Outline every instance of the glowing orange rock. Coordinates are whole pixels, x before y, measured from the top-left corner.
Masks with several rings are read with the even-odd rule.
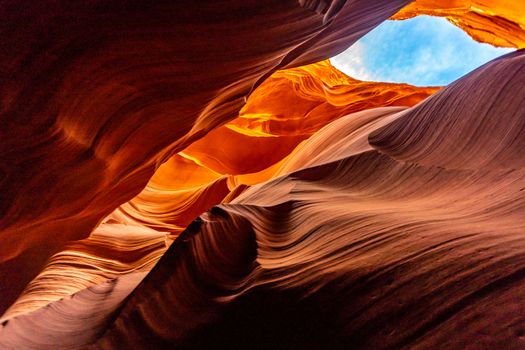
[[[525,2],[517,0],[415,0],[391,18],[401,20],[421,15],[427,15],[443,17],[463,30],[474,39],[480,42],[490,43],[495,46],[504,47],[512,47],[521,48],[525,47]]]
[[[254,91],[237,119],[212,131],[161,165],[141,193],[112,212],[88,238],[73,244],[53,257],[44,270],[28,287],[6,317],[28,311],[64,296],[112,277],[137,270],[137,262],[151,261],[152,254],[158,259],[164,249],[163,238],[166,234],[169,242],[176,238],[196,217],[218,203],[231,201],[247,187],[296,170],[314,160],[304,151],[315,149],[316,140],[309,141],[311,135],[334,120],[353,112],[384,106],[400,105],[411,106],[438,90],[438,87],[416,87],[405,84],[365,82],[353,79],[338,71],[327,61],[301,67],[279,71]],[[366,111],[363,115],[351,116],[340,130],[359,130],[387,113]],[[151,240],[143,239],[143,243],[130,248],[136,233],[152,232],[147,228],[156,230]],[[268,120],[276,120],[276,134],[263,133],[251,128],[265,127]],[[113,243],[134,260],[123,259],[118,248],[109,251],[102,240]],[[342,140],[349,146],[360,135],[354,134]],[[243,124],[248,112],[255,124]],[[352,147],[344,147],[341,142],[338,147],[350,151]],[[56,291],[52,289],[57,285],[64,285]],[[392,107],[388,113],[400,110]],[[52,288],[46,293],[46,283]],[[269,117],[269,110],[276,116]],[[143,266],[140,271],[149,269]]]
[[[4,20],[7,35],[1,49],[14,54],[1,58],[8,75],[0,112],[8,118],[2,131],[1,158],[0,313],[27,284],[26,293],[1,322],[0,347],[83,347],[101,338],[100,348],[185,346],[211,348],[233,331],[232,341],[251,344],[260,331],[264,343],[280,332],[282,319],[298,325],[278,339],[291,347],[299,342],[320,348],[346,344],[364,347],[462,347],[476,337],[484,348],[523,348],[524,217],[522,52],[507,56],[470,75],[414,108],[407,109],[438,89],[358,81],[342,75],[326,62],[271,73],[276,70],[325,59],[357,39],[408,1],[274,1],[263,7],[256,1],[222,3],[126,6],[91,3],[67,6],[59,1],[43,6],[36,3],[21,10],[7,2],[0,5]],[[504,46],[522,46],[520,7],[470,7],[462,13],[460,0],[445,10],[419,8],[414,14],[439,12],[481,40]],[[192,222],[140,286],[135,289],[166,248],[166,233],[175,235]],[[67,249],[53,256],[41,275],[27,285],[50,254],[67,244]],[[219,127],[236,115],[251,87],[256,87],[236,120]],[[193,218],[220,201],[229,203]],[[316,317],[304,317],[305,303]],[[13,35],[17,22],[28,26]],[[251,31],[263,22],[268,31]],[[84,240],[88,233],[105,216],[104,222]],[[438,4],[419,0],[414,6]],[[395,18],[410,18],[408,10]],[[243,18],[248,9],[258,14]],[[38,12],[38,22],[27,18]]]
[[[256,184],[298,168],[302,158],[294,157],[287,162],[289,156],[301,148],[300,144],[314,133],[334,120],[355,112],[384,106],[412,106],[437,91],[439,87],[416,87],[406,84],[381,83],[360,81],[347,76],[332,66],[328,60],[318,63],[276,72],[253,92],[237,118],[223,126],[211,131],[204,137],[192,144],[159,168],[144,190],[129,202],[122,205],[106,219],[121,222],[131,222],[176,234],[182,231],[195,217],[215,204],[231,200],[234,196],[225,197],[238,186]],[[353,127],[357,127],[360,120],[357,116]]]
[[[236,117],[251,89],[276,70],[313,63],[339,53],[407,4],[411,0],[384,0],[378,5],[365,0],[336,2],[329,12],[321,14],[294,1],[272,0],[268,1],[246,0],[153,3],[148,1],[107,3],[101,1],[74,3],[63,0],[43,3],[8,0],[0,2],[0,45],[2,74],[0,120],[0,274],[2,282],[9,281],[9,288],[0,287],[0,314],[12,303],[28,282],[40,272],[47,259],[73,240],[85,239],[102,219],[142,191],[157,168],[170,157],[220,125]]]
[[[102,341],[105,347],[117,349],[123,345],[146,348],[152,344],[185,344],[205,349],[219,343],[234,348],[248,348],[255,338],[264,349],[278,342],[290,347],[347,349],[355,347],[365,349],[425,348],[523,349],[525,261],[525,177],[524,166],[523,70],[524,52],[519,51],[492,61],[414,107],[406,109],[392,107],[358,112],[359,124],[350,115],[335,121],[315,134],[316,142],[311,142],[298,156],[305,158],[319,156],[318,163],[248,190],[231,203],[217,207],[202,215],[170,248],[149,276],[149,280],[135,290]],[[345,157],[333,156],[334,150],[362,143],[362,136],[350,137],[355,132],[370,136],[371,144]],[[329,140],[335,149],[324,151]]]
[[[331,121],[344,115],[371,108],[386,106],[411,106],[437,91],[438,87],[416,87],[406,84],[371,82],[362,81],[349,77],[336,69],[327,60],[314,64],[278,71],[266,80],[250,97],[247,103],[241,110],[238,118],[226,124],[228,128],[248,135],[259,136],[277,136],[310,135]]]
[[[395,106],[412,106],[440,89],[437,87],[417,87],[406,84],[385,83],[360,81],[347,76],[335,68],[327,60],[322,62],[276,72],[252,93],[236,119],[210,132],[206,136],[187,147],[181,154],[192,159],[209,170],[224,175],[237,175],[258,173],[267,169],[288,156],[297,145],[324,126],[341,117],[359,111],[378,107]],[[259,182],[269,179],[264,176]]]

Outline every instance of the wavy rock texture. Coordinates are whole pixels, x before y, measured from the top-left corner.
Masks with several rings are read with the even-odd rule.
[[[329,122],[347,114],[371,108],[387,106],[412,106],[440,89],[435,87],[416,87],[406,84],[385,83],[360,81],[347,76],[333,67],[328,60],[318,63],[291,69],[283,70],[276,72],[261,85],[250,98],[240,112],[239,117],[224,125],[230,129],[251,136],[284,136],[311,135]],[[194,143],[188,149],[194,149]],[[197,144],[205,141],[200,139]]]
[[[371,144],[382,152],[401,160],[431,166],[438,166],[450,169],[493,169],[512,170],[525,168],[525,120],[524,116],[525,106],[525,66],[524,49],[507,55],[502,59],[487,64],[478,69],[434,95],[429,102],[413,108],[405,118],[395,121],[384,128],[372,134],[370,138]],[[468,97],[458,98],[464,91],[468,91]],[[490,89],[487,88],[488,80],[490,76]]]
[[[426,15],[444,17],[449,21],[463,30],[475,40],[481,42],[489,43],[495,46],[506,47],[525,48],[525,2],[521,1],[493,0],[415,0],[395,15],[392,19],[406,19],[421,15]]]
[[[11,308],[3,319],[5,324],[0,333],[0,345],[7,347],[23,346],[30,348],[46,348],[50,347],[77,348],[99,338],[112,314],[118,307],[124,297],[130,293],[140,280],[129,274],[143,261],[150,262],[146,258],[134,263],[129,255],[125,261],[113,252],[116,261],[106,260],[112,255],[99,253],[96,257],[90,256],[87,246],[99,251],[98,245],[108,245],[115,242],[120,243],[115,248],[122,256],[123,243],[116,241],[118,235],[125,236],[124,242],[135,242],[137,249],[128,251],[140,257],[143,250],[149,249],[151,258],[159,255],[164,251],[163,246],[162,234],[153,235],[139,226],[129,226],[110,224],[114,219],[108,219],[106,224],[100,226],[89,239],[85,240],[54,257],[48,267],[30,285],[23,297]],[[284,162],[283,169],[298,168],[297,159],[304,157],[306,161],[315,161],[310,152],[315,152],[337,136],[339,141],[330,144],[341,153],[342,145],[354,143],[360,148],[370,129],[374,130],[398,115],[405,107],[389,107],[364,111],[346,116],[322,129],[297,149],[293,158],[296,162]],[[108,230],[112,239],[96,241],[103,233],[96,232]],[[72,258],[82,261],[86,265],[79,269],[72,267]],[[50,281],[61,288],[50,295],[48,287]],[[64,319],[74,319],[83,321],[64,325]],[[193,223],[184,235],[194,230],[199,223]],[[61,300],[53,302],[44,308],[37,309],[49,301],[57,300],[61,296]],[[128,236],[134,230],[139,234],[135,240]],[[327,148],[325,154],[336,155],[337,151]],[[42,325],[37,321],[44,318],[53,320]],[[235,252],[229,247],[226,256],[230,257]],[[67,272],[67,279],[56,274]],[[86,306],[93,302],[93,312]],[[147,238],[155,240],[153,244],[146,242]],[[116,278],[112,281],[105,282],[104,278]],[[202,318],[204,323],[208,317],[206,313]],[[344,152],[352,152],[350,148],[344,148]],[[174,242],[187,239],[182,236]],[[236,242],[224,243],[238,246]],[[71,285],[63,286],[64,280]],[[129,248],[133,247],[132,243],[128,243]],[[113,289],[117,284],[122,287]],[[92,268],[100,264],[97,270]],[[86,261],[85,256],[91,257]],[[138,342],[133,347],[139,346]],[[32,332],[27,331],[32,328]]]
[[[2,113],[0,203],[0,312],[12,305],[0,320],[0,349],[234,348],[525,349],[525,315],[523,311],[525,272],[525,91],[523,87],[525,58],[523,50],[498,58],[429,97],[439,88],[417,88],[402,84],[366,83],[345,76],[325,62],[307,65],[338,53],[408,2],[404,1],[334,1],[207,2],[192,4],[101,3],[0,4],[2,43]],[[454,2],[455,13],[446,3],[437,11],[434,2],[416,1],[395,18],[436,11],[457,19],[470,34],[484,28],[488,34],[480,40],[503,46],[520,46],[520,6],[495,3],[491,7]],[[472,10],[484,19],[472,23]],[[15,305],[14,298],[25,288]]]
[[[494,131],[478,127],[488,119],[500,125],[502,135],[513,135],[517,125],[511,121],[524,118],[522,109],[505,111],[501,106],[516,107],[525,99],[512,83],[522,78],[516,72],[525,59],[525,52],[519,51],[495,60],[412,108],[390,107],[367,110],[340,118],[320,130],[298,148],[291,159],[300,169],[246,190],[230,203],[214,207],[191,224],[175,241],[153,269],[134,291],[114,292],[104,286],[92,287],[78,296],[51,304],[48,317],[58,321],[53,326],[25,337],[23,344],[38,344],[43,334],[54,334],[58,344],[62,337],[52,329],[64,329],[64,316],[59,316],[61,307],[86,321],[68,329],[72,332],[91,335],[78,340],[75,347],[96,340],[93,349],[171,347],[207,349],[218,345],[228,347],[293,348],[308,347],[384,349],[395,348],[489,348],[520,349],[525,346],[523,305],[525,274],[525,238],[522,234],[525,226],[525,171],[519,167],[495,166],[473,159],[471,164],[455,163],[443,164],[457,149],[452,142],[439,151],[442,157],[403,158],[404,153],[391,153],[387,147],[404,150],[391,135],[391,129],[400,128],[422,143],[431,145],[434,138],[454,137],[446,126],[458,118],[465,121],[463,130],[477,130],[480,143]],[[115,309],[121,294],[131,293],[114,319],[104,313],[84,314],[81,304],[100,288],[108,291],[108,313]],[[5,344],[22,342],[16,331],[38,316],[31,314],[12,320],[3,328]],[[503,159],[523,159],[524,151],[511,142],[500,154]],[[481,98],[475,91],[484,85],[490,98],[483,95],[485,115],[474,108]],[[509,84],[489,84],[495,74],[504,74]],[[426,137],[420,126],[432,128],[433,133]],[[448,118],[435,119],[434,110],[446,114]],[[410,141],[400,133],[401,146]],[[510,137],[518,146],[522,138]],[[460,108],[461,104],[472,105],[472,109]],[[480,159],[487,159],[479,148]],[[410,146],[419,150],[420,143]]]
[[[306,66],[277,72],[254,92],[241,112],[244,117],[249,109],[251,120],[258,122],[257,116],[276,119],[281,125],[290,120],[296,124],[294,135],[289,136],[284,133],[259,137],[258,132],[249,128],[231,127],[237,120],[213,131],[159,167],[145,189],[137,196],[114,211],[88,238],[70,246],[52,258],[43,271],[31,282],[17,301],[4,315],[0,321],[34,310],[86,288],[135,270],[148,271],[165,250],[164,238],[170,243],[192,221],[200,214],[216,204],[230,201],[249,186],[298,169],[305,165],[301,161],[314,159],[294,154],[321,147],[326,149],[337,144],[334,139],[318,141],[322,136],[313,137],[303,145],[298,144],[314,130],[348,112],[372,108],[378,105],[415,104],[439,88],[418,88],[404,84],[393,84],[362,82],[345,76],[326,61]],[[360,130],[375,125],[372,121],[403,108],[393,108],[354,114],[351,122],[336,126],[364,139],[365,133]],[[303,103],[309,103],[310,113],[283,103],[277,104],[279,94],[285,94],[293,105],[299,106]],[[352,147],[340,147],[345,143],[358,145],[356,141],[346,138],[339,142],[338,148],[348,153]],[[262,106],[273,105],[272,114]],[[298,113],[304,113],[302,125],[296,120],[301,119]],[[154,228],[162,233],[153,232],[144,227]],[[252,131],[257,137],[247,136]],[[259,107],[262,113],[254,113]]]
[[[231,1],[185,2],[116,1],[109,4],[105,1],[73,3],[69,1],[35,2],[3,1],[0,5],[0,16],[2,84],[1,130],[0,247],[0,314],[10,305],[25,286],[41,269],[47,258],[61,249],[68,241],[86,238],[95,226],[118,206],[134,197],[145,187],[158,165],[216,127],[236,117],[246,95],[275,70],[320,61],[342,51],[367,32],[407,4],[409,0],[384,1],[372,4],[367,1],[334,1],[330,11],[314,11],[294,0],[256,1]]]
[[[14,317],[46,307],[50,303],[70,296],[86,288],[103,283],[116,277],[136,272],[148,272],[160,258],[171,241],[166,239],[166,234],[140,226],[133,226],[121,224],[102,224],[93,231],[89,238],[71,243],[65,249],[52,257],[42,272],[28,285],[19,299],[1,318],[0,323],[9,320]]]
[[[83,347],[88,343],[101,336],[101,329],[111,323],[111,315],[145,276],[147,272],[136,272],[127,274],[117,279],[109,280],[81,291],[33,312],[8,321],[3,321],[3,328],[0,334],[2,349],[77,349]]]
[[[324,346],[338,348],[480,348],[522,349],[525,345],[523,304],[525,276],[525,238],[522,233],[525,226],[525,172],[521,169],[504,169],[485,166],[441,166],[440,162],[400,161],[372,148],[342,159],[325,154],[324,164],[307,168],[250,189],[229,204],[214,208],[189,227],[171,247],[140,287],[134,292],[114,324],[97,347],[114,348],[126,344],[207,348],[216,344],[288,348]],[[411,109],[389,115],[389,124],[372,133],[372,145],[390,140],[386,131],[403,123],[410,123],[416,116],[425,121],[434,121],[433,109],[466,119],[482,141],[492,130],[477,128],[488,117],[510,133],[516,128],[512,117],[516,111],[523,120],[523,109],[510,108],[507,113],[500,109],[500,99],[516,95],[512,81],[522,78],[513,74],[504,74],[511,83],[504,86],[488,84],[504,66],[507,73],[524,66],[525,52],[517,52],[496,60]],[[460,103],[476,105],[479,97],[474,92],[482,84],[493,94],[484,100],[486,115],[456,107]],[[447,119],[441,119],[443,125],[432,130],[434,138],[448,138]],[[507,147],[507,157],[525,159],[525,148]],[[327,126],[318,133],[326,138],[335,137],[340,129]],[[453,143],[441,155],[445,159],[455,150]],[[408,125],[413,134],[417,129],[416,123]],[[515,99],[523,103],[525,95],[519,95]],[[459,91],[455,87],[461,82],[465,88]],[[349,117],[335,123],[354,121]],[[455,98],[441,98],[455,92]]]
[[[325,125],[350,113],[382,106],[411,106],[439,90],[434,87],[420,88],[404,84],[396,84],[365,82],[346,77],[326,61],[314,64],[276,72],[254,91],[236,119],[212,131],[161,166],[143,191],[107,218],[122,222],[130,221],[164,231],[179,233],[198,215],[221,201],[238,186],[247,186],[262,182],[284,173],[280,169],[293,157],[289,155],[306,139]]]

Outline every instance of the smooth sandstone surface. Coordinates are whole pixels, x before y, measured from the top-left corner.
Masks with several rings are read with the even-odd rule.
[[[145,280],[133,293],[120,314],[97,347],[115,348],[131,339],[141,346],[144,333],[150,343],[160,347],[175,344],[184,347],[206,348],[218,343],[234,347],[256,344],[266,348],[278,342],[280,347],[313,347],[389,349],[394,348],[493,348],[520,349],[525,346],[523,305],[525,274],[525,239],[523,232],[525,221],[525,171],[519,168],[511,169],[478,165],[468,167],[399,160],[372,147],[344,158],[326,152],[322,162],[249,189],[230,203],[215,207],[195,221],[174,243]],[[489,117],[510,133],[516,125],[507,122],[508,115],[495,108],[488,109],[486,117],[473,109],[470,115],[450,105],[453,99],[441,99],[442,94],[456,92],[454,84],[408,110],[386,113],[389,123],[369,130],[370,139],[378,140],[389,128],[411,121],[416,111],[423,122],[434,120],[431,107],[440,110],[450,107],[449,114],[459,113],[475,125],[482,124],[484,118]],[[460,81],[475,90],[479,72],[522,66],[523,51],[493,61]],[[496,84],[488,86],[499,92],[491,96],[514,95],[512,83],[501,88]],[[318,132],[319,137],[343,137],[329,125]],[[525,157],[525,150],[509,147],[507,157]],[[477,96],[465,87],[462,102],[477,101]],[[450,132],[445,128],[435,128],[433,136],[445,139]],[[350,115],[333,123],[352,123]],[[356,130],[347,128],[347,136]]]
[[[499,57],[444,88],[358,81],[337,71],[324,59],[339,53],[387,18],[401,19],[423,14],[444,16],[478,40],[498,46],[523,47],[523,13],[519,2],[457,1],[265,1],[194,2],[190,3],[70,2],[30,3],[2,2],[0,57],[2,63],[0,151],[0,349],[157,348],[206,349],[214,348],[511,349],[525,349],[525,235],[525,52],[521,50]]]
[[[295,0],[281,1],[231,1],[220,2],[166,2],[92,1],[73,3],[69,1],[39,2],[4,1],[0,6],[2,40],[0,46],[2,74],[1,144],[0,253],[0,314],[12,303],[24,287],[41,269],[48,258],[65,246],[68,241],[86,238],[97,224],[121,204],[131,199],[144,188],[158,166],[168,158],[218,126],[236,117],[252,87],[278,69],[316,62],[341,52],[367,32],[407,4],[408,0],[385,1],[372,4],[366,1],[336,2],[345,6],[332,8],[330,19]]]
[[[103,224],[93,231],[88,238],[69,245],[62,251],[53,256],[44,269],[25,289],[23,293],[2,318],[6,320],[23,313],[30,312],[78,291],[117,276],[137,270],[149,271],[170,243],[200,214],[216,204],[229,202],[249,186],[299,169],[314,158],[295,154],[314,151],[318,148],[338,147],[339,151],[350,152],[354,143],[356,147],[365,145],[368,128],[377,127],[375,120],[407,107],[373,108],[379,105],[399,105],[415,104],[439,88],[419,88],[404,84],[389,84],[357,81],[339,72],[326,61],[297,68],[278,71],[252,94],[237,119],[209,133],[159,167],[145,189],[134,198],[121,206],[103,220]],[[261,137],[253,123],[243,128],[234,125],[242,125],[248,109],[250,118],[256,122],[278,119],[281,126],[291,121],[296,124],[290,137],[283,131]],[[335,143],[335,139],[322,140],[323,134],[310,137],[312,132],[335,119],[349,119],[340,115],[363,109],[362,113],[352,115],[351,121],[331,126],[341,128],[340,132],[352,128],[351,134]],[[312,107],[301,119],[298,114],[304,111],[294,107],[309,102]],[[279,94],[286,94],[291,103],[277,103]],[[348,137],[361,138],[359,143]],[[263,107],[273,106],[271,112]]]

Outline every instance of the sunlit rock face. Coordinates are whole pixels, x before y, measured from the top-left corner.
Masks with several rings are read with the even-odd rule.
[[[513,85],[524,78],[519,74],[508,74],[505,85],[484,83],[504,71],[511,72],[524,66],[524,52],[516,52],[490,63],[410,109],[378,109],[357,113],[359,119],[368,114],[368,146],[350,155],[324,151],[317,142],[309,143],[310,152],[295,157],[324,154],[314,166],[307,166],[286,176],[252,187],[230,203],[216,207],[196,220],[174,243],[143,283],[134,292],[118,318],[98,345],[103,348],[117,348],[123,344],[166,346],[170,344],[204,349],[219,343],[236,348],[254,343],[269,348],[277,341],[284,348],[295,346],[341,348],[389,349],[394,348],[488,348],[521,349],[525,344],[523,335],[525,316],[522,312],[525,280],[525,195],[525,173],[518,162],[511,166],[493,166],[483,161],[491,151],[504,160],[523,158],[522,138],[514,134],[524,130],[521,126],[523,93]],[[476,138],[481,142],[493,135],[494,130],[478,127],[489,120],[499,125],[497,132],[510,138],[504,140],[505,150],[472,148],[479,155],[461,163],[445,162],[459,151],[454,143],[444,143],[437,156],[431,157],[435,140],[455,137],[447,127],[457,118],[465,121],[457,135],[477,129]],[[331,141],[335,147],[353,147],[361,138],[352,139],[351,135],[364,130],[352,127],[356,114],[351,114],[320,130],[313,137]],[[485,115],[476,110],[480,83],[492,94],[493,98],[484,97]],[[404,156],[405,147],[421,148],[421,144],[429,145],[420,158]],[[435,110],[450,117],[436,121]],[[404,133],[397,139],[392,131],[402,127]],[[471,104],[471,111],[459,107]]]
[[[482,169],[489,170],[519,170],[525,168],[525,113],[525,66],[524,50],[505,55],[503,59],[496,60],[483,66],[434,95],[432,99],[434,105],[423,104],[412,109],[405,118],[395,121],[370,136],[370,143],[382,152],[397,159],[413,163],[462,170]],[[464,91],[469,91],[468,97],[456,98]],[[447,135],[447,138],[438,138],[439,134]],[[490,80],[490,89],[486,88]]]
[[[322,127],[345,115],[363,110],[387,106],[412,106],[437,91],[436,87],[421,88],[403,84],[395,84],[364,82],[350,78],[332,67],[328,61],[276,72],[254,91],[236,119],[212,131],[173,157],[159,168],[145,189],[135,198],[118,208],[107,220],[124,221],[128,220],[160,230],[177,234],[189,224],[195,217],[215,204],[233,199],[229,192],[238,193],[237,188],[256,184],[285,173],[284,169],[290,170],[289,163],[297,159],[290,154],[300,149],[299,145]]]
[[[159,5],[116,3],[26,5],[5,2],[0,7],[4,15],[2,50],[7,82],[2,84],[3,118],[1,160],[0,304],[1,310],[0,348],[13,349],[231,348],[496,349],[525,348],[525,284],[525,134],[524,50],[496,59],[444,88],[364,82],[346,76],[323,60],[340,52],[410,1],[335,1],[232,1]],[[502,25],[502,18],[519,23],[520,6],[478,5],[461,12],[456,1],[454,18],[470,23],[473,11],[486,14],[476,25],[492,34],[480,39],[496,45],[521,47],[518,27]],[[450,14],[451,6],[416,1],[395,18],[434,11]]]
[[[82,290],[96,285],[103,284],[108,280],[137,272],[148,273],[165,251],[170,241],[167,241],[164,233],[155,231],[142,226],[125,224],[112,224],[104,223],[96,228],[87,239],[71,242],[65,249],[52,257],[38,276],[28,284],[23,293],[1,318],[0,322],[8,321],[14,317],[45,308],[49,304],[70,296]]]
[[[414,17],[420,15],[427,15],[444,17],[457,26],[462,29],[476,41],[487,43],[500,47],[506,47],[525,48],[525,3],[521,1],[493,0],[415,0],[395,15],[392,19],[405,19]]]
[[[216,204],[229,202],[250,186],[304,167],[304,161],[314,159],[299,155],[315,148],[311,145],[321,142],[318,135],[311,137],[313,133],[334,120],[353,112],[373,109],[380,106],[413,105],[435,92],[439,88],[419,88],[404,84],[393,84],[362,82],[346,76],[326,62],[276,72],[251,95],[237,119],[209,133],[159,167],[144,190],[130,201],[122,205],[103,220],[103,224],[93,231],[89,238],[70,245],[52,258],[43,271],[26,288],[23,294],[4,316],[4,320],[35,310],[61,298],[112,278],[136,271],[148,271],[172,241],[199,215]],[[355,114],[346,128],[356,128],[355,138],[363,137],[365,130],[386,114],[406,108],[406,106],[369,113]],[[284,128],[262,131],[264,123],[275,121]],[[280,95],[286,96],[287,103],[278,104]],[[294,123],[294,128],[284,129],[287,123]],[[317,144],[325,149],[330,146]],[[246,125],[245,119],[253,122]],[[344,147],[348,152],[352,147]]]
[[[214,1],[193,3],[177,2],[160,4],[147,1],[108,3],[104,1],[73,3],[69,1],[21,3],[17,1],[4,1],[0,6],[1,22],[2,112],[1,144],[0,257],[0,277],[9,284],[0,288],[0,312],[10,305],[28,282],[39,272],[46,259],[71,240],[86,238],[100,220],[141,191],[161,163],[211,130],[236,117],[251,89],[277,69],[317,62],[340,52],[410,1],[406,0],[386,1],[372,5],[366,1],[336,2],[345,6],[332,8],[330,18],[294,1],[245,1],[231,1],[218,3]]]

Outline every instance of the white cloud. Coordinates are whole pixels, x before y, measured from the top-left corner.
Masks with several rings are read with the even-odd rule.
[[[379,78],[366,67],[366,59],[365,54],[366,50],[365,45],[360,42],[357,42],[351,47],[337,56],[331,58],[330,61],[335,67],[349,76],[360,80],[371,81],[375,81]]]

